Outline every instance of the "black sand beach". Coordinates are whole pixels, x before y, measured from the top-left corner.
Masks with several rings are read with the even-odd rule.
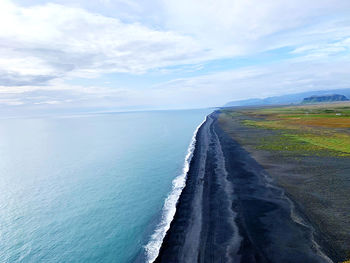
[[[207,120],[198,131],[196,147],[193,156],[186,184],[177,205],[177,211],[165,238],[158,257],[155,262],[192,262],[258,262],[295,263],[332,262],[323,254],[321,249],[314,240],[312,229],[307,222],[298,216],[291,202],[284,194],[282,190],[270,184],[269,176],[261,166],[236,142],[218,126],[217,113],[209,115]]]

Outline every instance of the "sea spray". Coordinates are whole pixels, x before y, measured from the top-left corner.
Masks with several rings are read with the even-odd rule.
[[[162,244],[164,238],[168,230],[176,212],[176,205],[182,191],[186,184],[187,173],[188,173],[196,142],[196,136],[200,127],[204,124],[207,118],[207,116],[202,123],[197,127],[193,134],[193,136],[187,151],[183,168],[182,173],[173,180],[172,185],[172,190],[166,199],[162,211],[162,215],[160,223],[157,226],[154,233],[152,235],[150,240],[146,246],[145,246],[147,262],[152,263],[157,257]]]

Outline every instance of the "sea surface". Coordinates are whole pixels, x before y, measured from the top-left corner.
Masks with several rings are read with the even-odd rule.
[[[200,110],[164,111],[123,113],[90,114],[36,118],[22,118],[0,119],[0,262],[150,262],[155,255],[174,212],[177,196],[183,187],[184,173],[187,169],[185,159],[189,160],[194,131],[212,110]]]

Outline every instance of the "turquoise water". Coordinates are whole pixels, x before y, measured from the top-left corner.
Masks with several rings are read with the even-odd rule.
[[[24,119],[0,119],[0,262],[145,262],[145,247],[161,220],[164,201],[172,189],[172,182],[182,171],[187,149],[196,128],[211,110],[188,110],[184,111],[168,111],[102,114]]]

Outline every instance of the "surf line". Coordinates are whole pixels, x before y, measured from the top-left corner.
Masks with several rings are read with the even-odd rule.
[[[183,167],[182,173],[175,178],[172,182],[172,189],[171,191],[165,200],[162,211],[162,216],[160,222],[157,226],[148,243],[145,247],[146,253],[146,257],[147,263],[152,263],[156,259],[158,255],[165,236],[170,227],[172,221],[176,212],[176,206],[179,198],[186,184],[187,175],[190,168],[190,164],[196,144],[196,140],[197,134],[200,128],[207,120],[208,116],[206,116],[204,120],[198,126],[194,132],[190,143],[188,148]]]

